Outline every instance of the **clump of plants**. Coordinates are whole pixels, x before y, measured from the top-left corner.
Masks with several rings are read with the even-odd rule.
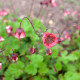
[[[2,11],[0,22],[0,76],[6,80],[80,80],[80,42],[80,28],[79,26],[71,28],[71,32],[68,32],[66,27],[65,27],[61,33],[54,28],[57,32],[57,34],[47,29],[46,28],[39,20],[40,19],[34,18],[32,21],[29,17],[25,17],[22,19],[21,20],[18,16],[15,21],[11,21],[9,16],[6,14],[9,14],[5,11]]]

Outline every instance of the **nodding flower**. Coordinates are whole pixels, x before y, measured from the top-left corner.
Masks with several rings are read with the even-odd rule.
[[[79,38],[80,36],[80,30],[79,32]]]
[[[25,36],[25,33],[23,28],[17,28],[14,34],[15,37],[19,39],[22,38],[26,37]]]
[[[4,41],[4,39],[1,35],[0,38],[0,42]]]
[[[66,37],[64,38],[70,40],[71,38],[71,34],[66,32],[64,37]]]
[[[70,15],[70,11],[66,10],[64,12],[64,16],[66,16]]]
[[[29,51],[31,54],[35,53],[35,49],[33,45],[30,49],[29,47]]]
[[[51,3],[53,7],[57,7],[58,5],[55,0],[50,0],[49,2]]]
[[[0,12],[0,16],[5,16],[9,13],[5,10],[1,10]]]
[[[0,70],[2,66],[2,63],[0,63]]]
[[[52,54],[52,50],[48,49],[46,51],[46,55],[51,55]]]
[[[16,53],[13,53],[11,56],[11,60],[14,62],[16,62],[18,59],[18,57]]]
[[[8,34],[11,34],[13,29],[9,24],[7,27],[6,25],[6,30]]]
[[[59,39],[58,37],[58,43],[62,42],[64,40],[61,36]]]

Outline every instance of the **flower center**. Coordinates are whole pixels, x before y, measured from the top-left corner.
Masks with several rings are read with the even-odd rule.
[[[47,44],[53,43],[54,41],[54,37],[50,36],[47,36],[46,40],[45,40]]]

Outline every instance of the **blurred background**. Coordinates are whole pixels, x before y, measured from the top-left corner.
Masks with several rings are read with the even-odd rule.
[[[54,26],[55,28],[56,26],[57,30],[61,30],[59,31],[63,30],[64,27],[79,26],[80,24],[80,0],[57,0],[53,1],[57,4],[51,5],[53,4],[48,2],[51,0],[0,0],[0,10],[7,10],[9,13],[10,15],[11,13],[16,15],[22,18],[25,16],[27,16],[31,15],[32,18],[36,17],[40,19],[46,27],[50,28],[52,31]],[[65,16],[66,12],[67,14],[71,13],[71,15],[67,16],[69,17]]]

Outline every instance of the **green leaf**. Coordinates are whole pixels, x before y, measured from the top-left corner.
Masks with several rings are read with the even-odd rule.
[[[33,65],[35,64],[27,64],[29,65],[25,68],[25,72],[27,72],[29,74],[36,75],[37,71],[37,68]]]
[[[55,64],[55,69],[56,67],[57,71],[60,71],[62,68],[62,64],[59,62]]]
[[[80,73],[68,71],[69,72],[66,72],[64,76],[64,80],[80,80]]]
[[[40,29],[42,29],[43,33],[44,32],[46,31],[46,27],[39,21],[40,20],[36,18],[34,19],[33,20],[33,24],[34,26],[37,31]]]

